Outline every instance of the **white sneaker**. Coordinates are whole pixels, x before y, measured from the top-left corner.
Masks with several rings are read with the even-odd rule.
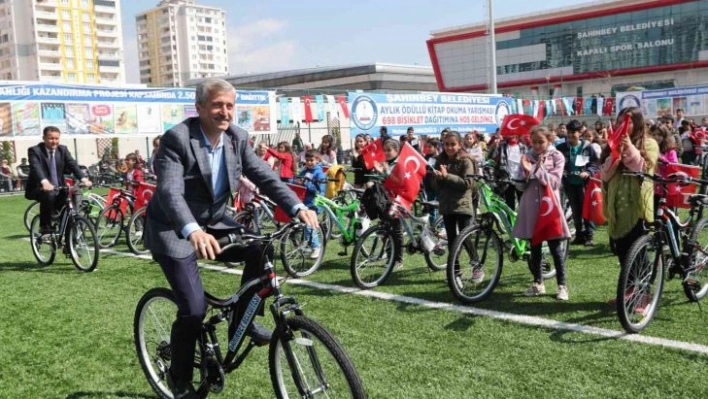
[[[524,293],[525,296],[536,296],[540,295],[545,294],[545,285],[542,283],[533,283],[532,286],[527,289]]]
[[[565,301],[569,300],[569,296],[567,287],[564,285],[559,285],[558,288],[556,299]]]
[[[310,258],[313,259],[317,259],[320,257],[321,253],[321,248],[319,247],[314,249],[313,250],[311,254],[310,253]]]
[[[482,269],[476,268],[473,271],[472,276],[472,280],[475,284],[479,284],[483,281],[485,276],[485,272]]]

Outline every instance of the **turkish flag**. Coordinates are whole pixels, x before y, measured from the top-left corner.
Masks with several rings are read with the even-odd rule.
[[[384,186],[388,190],[393,201],[405,206],[409,210],[412,203],[415,202],[421,187],[421,183],[426,173],[427,163],[421,154],[412,147],[409,143],[405,143],[402,147],[396,164],[393,168],[390,175],[384,180]]]
[[[336,96],[336,102],[341,105],[340,106],[345,117],[345,118],[349,118],[349,113],[347,101],[347,97],[345,96]]]
[[[619,150],[619,146],[622,136],[628,134],[631,123],[631,116],[628,112],[624,116],[623,122],[615,128],[613,128],[612,123],[608,128],[608,137],[607,142],[611,149],[612,157],[613,161],[619,158],[620,155]]]
[[[581,97],[576,97],[575,102],[575,109],[574,109],[577,115],[581,115],[583,113],[583,109],[584,99]]]
[[[140,182],[135,191],[136,198],[134,206],[136,210],[146,206],[153,195],[156,188],[155,185],[143,182]]]
[[[554,192],[549,183],[543,189],[543,194],[539,202],[539,214],[531,240],[531,245],[538,245],[545,241],[556,239],[563,236],[564,231],[562,223],[564,217]]]
[[[303,96],[303,100],[305,117],[305,122],[310,124],[313,120],[312,110],[311,107],[312,97],[310,96]]]
[[[603,108],[603,114],[611,116],[614,112],[614,99],[615,98],[609,97],[605,99],[605,102]]]
[[[690,203],[687,201],[689,196],[696,193],[697,187],[695,184],[670,183],[666,185],[666,194],[667,206],[671,207],[686,208],[690,208]],[[669,164],[665,166],[664,172],[666,177],[689,177],[697,180],[700,176],[701,168],[698,166],[679,164]]]
[[[538,104],[538,109],[536,119],[539,119],[537,120],[542,121],[545,117],[546,115],[545,102],[544,100],[540,100]]]
[[[500,134],[503,136],[524,136],[530,134],[531,128],[540,124],[540,121],[532,116],[521,114],[509,114],[504,117],[500,130]]]
[[[383,145],[382,140],[383,139],[379,138],[374,141],[362,149],[362,155],[365,165],[366,169],[372,169],[375,162],[381,162],[385,161],[385,155],[383,149]]]
[[[603,198],[601,185],[601,181],[598,173],[597,175],[592,176],[585,188],[585,193],[583,205],[582,218],[599,225],[604,224],[606,220],[603,211]]]

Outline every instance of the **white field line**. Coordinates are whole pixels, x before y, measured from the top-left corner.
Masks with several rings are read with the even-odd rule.
[[[383,300],[416,305],[428,308],[450,311],[471,315],[488,317],[520,324],[556,330],[564,330],[652,345],[692,352],[708,354],[708,346],[700,344],[636,334],[630,334],[620,331],[552,320],[540,317],[515,314],[441,302],[437,302],[411,297],[336,285],[316,282],[302,279],[288,278],[286,283],[318,289],[356,295]],[[240,270],[208,264],[199,264],[201,268],[232,274],[243,274]],[[102,252],[121,256],[131,256],[151,260],[151,256],[143,255],[137,256],[131,253],[122,252],[111,250],[102,250]]]

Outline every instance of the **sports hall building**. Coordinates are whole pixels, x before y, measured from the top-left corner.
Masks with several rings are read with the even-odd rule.
[[[542,98],[568,96],[612,95],[630,88],[659,89],[708,83],[708,0],[620,0],[584,3],[571,7],[495,21],[497,91],[523,97],[536,96]],[[472,25],[457,27],[432,32],[427,44],[439,91],[488,92],[490,77],[491,54],[487,22]]]

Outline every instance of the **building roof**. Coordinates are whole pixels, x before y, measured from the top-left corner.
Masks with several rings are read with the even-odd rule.
[[[382,63],[365,63],[346,65],[308,68],[252,74],[229,75],[221,77],[238,88],[245,89],[265,89],[320,90],[324,89],[337,90],[399,90],[408,91],[437,90],[432,66],[405,65]],[[188,81],[187,86],[195,86],[204,79],[196,79]]]

